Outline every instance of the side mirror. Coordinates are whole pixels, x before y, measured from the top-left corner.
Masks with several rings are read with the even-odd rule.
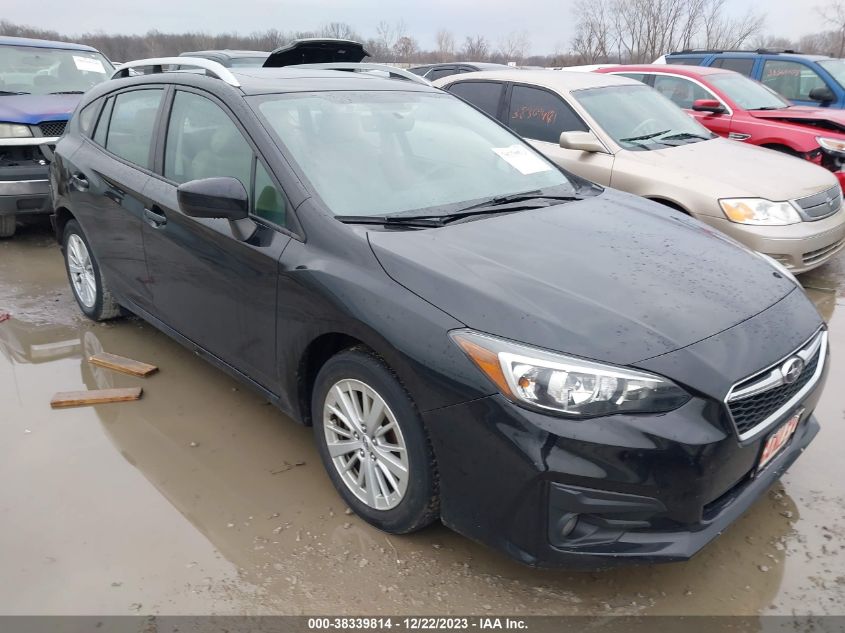
[[[817,101],[823,103],[829,103],[835,101],[836,97],[832,90],[825,86],[821,87],[818,87],[811,90],[808,95],[811,100]]]
[[[199,218],[220,218],[234,221],[247,218],[249,206],[247,191],[239,180],[229,177],[217,177],[190,181],[182,184],[177,189],[177,197],[180,209],[188,216]]]
[[[578,150],[590,153],[599,153],[608,151],[599,140],[592,132],[575,131],[573,132],[563,132],[560,137],[559,144],[561,148],[574,150]]]
[[[692,110],[700,112],[709,112],[715,114],[721,114],[726,111],[723,105],[717,99],[698,99],[693,102]]]

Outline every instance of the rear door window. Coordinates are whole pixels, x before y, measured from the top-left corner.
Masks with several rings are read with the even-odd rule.
[[[734,71],[749,77],[751,76],[755,61],[753,58],[724,57],[716,59],[711,66],[728,70]]]
[[[118,156],[148,170],[152,165],[151,150],[157,116],[163,93],[163,89],[143,89],[120,93],[115,97],[105,144],[106,149]]]
[[[448,90],[493,117],[497,117],[503,90],[503,84],[496,82],[465,81],[456,83],[451,85]]]
[[[811,68],[802,63],[791,61],[785,61],[768,59],[764,63],[763,72],[761,80],[768,87],[790,100],[812,101],[809,96],[810,91],[817,88],[826,87],[824,80]]]
[[[432,69],[429,73],[425,75],[425,78],[431,81],[434,81],[438,79],[443,77],[452,75],[456,73],[455,67],[447,67],[445,68],[438,68]]]
[[[690,80],[684,78],[666,75],[655,75],[653,86],[656,90],[672,101],[681,108],[687,109],[691,109],[695,101],[701,99],[715,99],[716,97],[699,85]]]
[[[508,125],[518,134],[528,139],[558,144],[563,131],[588,131],[588,127],[584,122],[561,97],[545,90],[526,86],[517,85],[513,86],[508,114]]]

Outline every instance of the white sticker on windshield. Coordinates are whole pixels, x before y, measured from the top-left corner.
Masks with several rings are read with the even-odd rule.
[[[525,147],[521,145],[511,145],[513,146],[502,148],[491,148],[496,154],[524,175],[528,175],[552,170],[551,166]]]
[[[98,59],[74,55],[73,59],[77,69],[81,71],[90,72],[94,72],[102,74],[107,73],[101,61]]]

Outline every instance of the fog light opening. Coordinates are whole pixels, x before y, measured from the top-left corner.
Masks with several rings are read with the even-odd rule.
[[[566,539],[574,532],[576,527],[577,527],[580,516],[577,514],[571,514],[563,517],[559,524],[561,526],[559,532],[560,538]]]

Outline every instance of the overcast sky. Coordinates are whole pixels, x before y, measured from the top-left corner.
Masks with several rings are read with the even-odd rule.
[[[199,31],[212,32],[236,31],[243,34],[272,27],[283,31],[312,30],[329,21],[347,22],[365,36],[374,35],[375,25],[381,20],[406,22],[409,33],[418,39],[423,48],[433,48],[435,33],[443,27],[452,30],[459,45],[468,34],[484,34],[494,45],[506,34],[515,30],[527,30],[531,35],[531,53],[547,53],[566,49],[573,32],[571,8],[574,0],[393,0],[237,0],[156,0],[104,2],[100,0],[46,0],[36,5],[22,0],[5,0],[1,17],[16,23],[37,26],[71,34],[100,30],[112,33],[143,33],[151,29],[169,32]],[[748,6],[765,7],[767,14],[766,33],[794,37],[821,29],[820,21],[812,7],[815,1],[793,0],[728,0],[732,12],[742,13]]]

